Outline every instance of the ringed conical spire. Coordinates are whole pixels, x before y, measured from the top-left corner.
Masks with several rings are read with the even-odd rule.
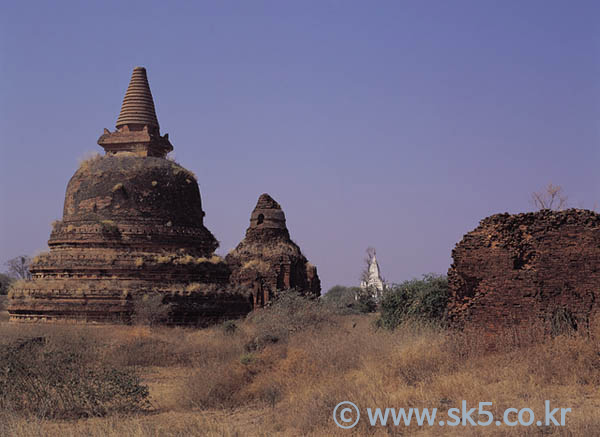
[[[146,69],[143,67],[135,67],[127,90],[124,98],[120,114],[115,127],[119,128],[125,125],[146,125],[154,127],[158,129],[159,125],[156,114],[153,99],[147,78]]]
[[[148,82],[145,67],[135,67],[122,105],[121,111],[116,124],[117,130],[111,133],[107,128],[98,140],[98,144],[104,148],[107,154],[115,154],[124,152],[131,153],[141,156],[164,157],[173,149],[167,134],[161,136],[153,99]]]

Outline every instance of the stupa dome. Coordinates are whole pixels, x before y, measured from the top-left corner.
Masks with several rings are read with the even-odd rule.
[[[87,231],[80,235],[64,230],[109,222],[119,228],[120,238],[132,241],[138,240],[142,245],[159,244],[164,248],[193,248],[199,255],[210,256],[218,246],[216,239],[203,225],[203,213],[198,185],[192,173],[174,162],[163,158],[145,157],[116,154],[96,157],[84,162],[69,182],[66,192],[62,222],[54,228],[49,244],[53,245],[68,242],[78,237],[90,238]]]
[[[102,157],[93,158],[83,164],[72,177],[67,188],[63,216],[63,221],[110,219],[121,218],[129,221],[142,219],[165,223],[171,221],[173,225],[202,226],[204,214],[202,210],[200,194],[196,179],[192,173],[174,162],[165,159],[149,157],[143,158],[132,156],[107,155]]]
[[[98,141],[107,154],[84,161],[67,184],[62,220],[55,221],[48,244],[51,250],[36,257],[31,266],[32,280],[21,283],[13,289],[8,309],[12,321],[73,319],[91,321],[129,320],[134,310],[132,302],[148,293],[161,293],[163,303],[174,303],[170,322],[204,324],[245,314],[252,308],[248,294],[228,289],[230,270],[224,260],[213,254],[219,243],[203,223],[204,213],[197,181],[192,173],[165,156],[173,148],[166,135],[161,137],[145,69],[136,67],[125,97],[115,132],[105,131]]]

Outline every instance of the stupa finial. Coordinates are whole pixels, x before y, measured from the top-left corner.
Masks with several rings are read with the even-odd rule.
[[[146,125],[159,128],[159,124],[157,118],[154,104],[147,77],[146,70],[144,67],[135,67],[123,101],[121,111],[116,124],[117,128],[127,125]]]
[[[141,156],[165,157],[173,148],[168,138],[168,134],[161,136],[152,95],[149,85],[145,67],[135,67],[123,101],[121,111],[116,124],[117,131],[111,132],[105,129],[105,133],[99,138],[98,142],[105,150],[107,154],[117,154],[123,152],[134,153]]]

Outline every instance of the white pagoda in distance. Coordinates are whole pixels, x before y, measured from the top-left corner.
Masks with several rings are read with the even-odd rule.
[[[363,276],[360,285],[361,290],[365,293],[371,295],[375,302],[379,302],[383,294],[385,284],[381,276],[379,267],[374,250],[371,255],[369,252],[368,269]]]

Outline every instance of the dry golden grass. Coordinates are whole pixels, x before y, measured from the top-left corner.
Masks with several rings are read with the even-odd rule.
[[[122,436],[162,436],[381,435],[460,436],[549,435],[562,436],[597,435],[600,425],[598,410],[600,406],[600,329],[592,337],[574,336],[543,338],[536,329],[518,333],[513,331],[492,339],[475,332],[456,333],[416,324],[404,326],[393,332],[373,329],[373,316],[321,314],[288,314],[281,312],[275,317],[257,315],[237,323],[239,329],[227,330],[220,326],[202,330],[156,327],[0,324],[0,346],[16,338],[44,335],[56,346],[89,348],[90,357],[114,366],[133,367],[141,372],[150,389],[154,414],[87,419],[71,422],[51,422],[5,414],[0,419],[0,435],[29,436]],[[571,408],[566,427],[425,427],[370,427],[364,418],[352,432],[336,428],[331,416],[334,405],[347,399],[362,408],[393,407],[438,408],[441,414],[465,400],[472,407],[483,401],[494,402],[491,411],[498,418],[507,407],[532,408],[538,417],[542,415],[546,398],[555,406]],[[282,317],[289,317],[290,332],[285,336],[281,334]],[[268,337],[271,341],[256,341]]]
[[[172,264],[176,265],[181,264],[187,265],[190,264],[194,264],[209,263],[214,264],[223,263],[224,261],[220,256],[214,255],[209,258],[203,257],[194,257],[190,255],[183,255],[179,253],[164,253],[160,255],[152,255],[149,260],[155,262],[159,264]]]
[[[81,171],[88,171],[91,164],[101,159],[102,157],[103,156],[96,152],[87,152],[84,157],[79,160],[79,167]]]

